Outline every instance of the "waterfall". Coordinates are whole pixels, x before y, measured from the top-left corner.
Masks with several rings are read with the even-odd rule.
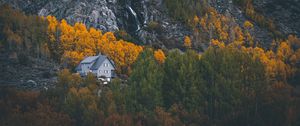
[[[140,23],[138,19],[137,14],[131,7],[131,5],[130,7],[127,3],[126,7],[131,15],[132,15],[134,19],[133,20],[134,22],[132,23],[135,23],[136,27],[135,31],[139,31],[141,28]]]

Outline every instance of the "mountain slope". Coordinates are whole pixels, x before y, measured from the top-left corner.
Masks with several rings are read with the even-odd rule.
[[[294,34],[298,36],[300,36],[300,28],[299,30],[300,24],[300,1],[298,0],[255,0],[254,3],[255,5],[263,14],[272,19],[276,22],[277,26],[280,30],[282,32],[285,34]]]
[[[1,0],[0,4],[8,3],[14,7],[23,10],[27,13],[36,14],[43,16],[49,15],[53,15],[60,19],[66,19],[69,23],[82,22],[89,26],[97,28],[106,31],[117,31],[122,30],[127,32],[141,44],[146,44],[157,45],[161,47],[164,46],[168,48],[181,48],[184,36],[191,35],[192,31],[185,23],[175,20],[169,13],[165,5],[164,0],[50,0],[42,0],[38,1],[34,0]],[[295,34],[299,36],[299,29],[300,24],[299,17],[300,7],[298,0],[275,0],[271,1],[263,0],[254,0],[255,9],[266,17],[274,20],[277,29],[285,36],[289,34]],[[246,20],[250,20],[239,6],[235,5],[233,0],[224,1],[222,0],[210,0],[206,6],[212,6],[220,13],[234,18],[236,23],[242,26]],[[254,31],[252,31],[253,36],[264,46],[268,46],[274,38],[268,29],[259,25],[259,23],[254,23]]]

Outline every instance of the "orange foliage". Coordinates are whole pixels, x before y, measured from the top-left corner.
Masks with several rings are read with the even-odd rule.
[[[237,25],[234,29],[235,34],[235,38],[236,38],[235,42],[239,45],[243,44],[244,40],[243,32],[241,28],[238,26]]]
[[[191,48],[192,45],[190,37],[186,36],[185,35],[184,42],[184,46],[187,48]]]
[[[230,43],[235,41],[239,41],[243,40],[243,31],[238,25],[231,23],[234,22],[234,19],[230,17],[219,13],[213,8],[209,8],[207,14],[206,14],[201,18],[198,20],[194,20],[194,24],[197,24],[193,26],[201,26],[199,27],[195,27],[196,30],[195,31],[199,32],[200,30],[205,32],[208,33],[210,39],[217,39],[226,43]],[[233,29],[236,31],[231,31],[231,29]],[[195,22],[195,21],[197,21],[199,22]]]
[[[154,55],[155,59],[161,64],[164,63],[166,57],[165,56],[164,52],[160,49],[156,51],[155,50]]]
[[[52,42],[55,41],[55,33],[57,30],[58,21],[57,20],[54,16],[48,16],[46,17],[49,23],[48,28],[48,34],[51,42],[52,40]]]
[[[73,66],[76,66],[84,57],[83,53],[82,53],[75,51],[65,51],[65,52],[62,57],[62,62],[66,63]]]
[[[216,46],[220,48],[224,48],[225,46],[225,44],[224,43],[219,41],[219,40],[212,39],[211,41],[211,45],[214,46]]]
[[[207,42],[211,42],[212,40],[210,39],[213,39],[221,41],[225,43],[226,44],[235,43],[230,46],[240,47],[241,46],[245,46],[249,47],[249,46],[253,47],[254,45],[254,39],[250,33],[250,30],[255,26],[249,21],[245,21],[244,23],[244,27],[241,27],[237,24],[232,22],[235,22],[235,19],[229,16],[222,14],[218,13],[214,8],[209,8],[204,16],[199,19],[196,19],[199,17],[195,16],[193,22],[193,26],[195,33],[205,33],[203,34],[195,34],[195,35],[197,39],[197,35],[200,37],[205,38],[205,35],[208,39]]]
[[[296,50],[298,51],[293,51],[293,50],[290,43],[284,41],[280,43],[275,53],[271,50],[264,50],[263,48],[257,47],[246,47],[237,41],[233,43],[228,45],[227,46],[231,48],[239,48],[243,51],[249,54],[253,57],[254,60],[258,59],[265,67],[265,71],[268,78],[272,81],[281,81],[285,82],[288,78],[293,76],[296,70],[294,65],[298,62],[300,61],[300,49]],[[212,39],[211,42],[211,46],[214,47],[224,48],[226,45],[218,40]],[[239,41],[242,42],[244,41]]]
[[[143,48],[132,43],[121,40],[117,40],[112,32],[108,32],[103,35],[101,31],[94,28],[87,29],[85,25],[81,23],[77,23],[73,26],[69,25],[65,20],[58,22],[55,17],[51,16],[47,17],[49,23],[48,30],[49,37],[51,38],[51,41],[59,41],[59,47],[61,47],[63,51],[61,62],[67,64],[72,67],[76,66],[84,57],[98,54],[100,52],[106,55],[110,58],[116,63],[117,69],[120,73],[123,70],[130,69],[131,64],[133,64],[140,53],[143,49]],[[49,43],[52,44],[54,43]]]
[[[245,21],[244,23],[244,27],[248,29],[249,29],[253,28],[253,24],[249,21]]]
[[[193,23],[194,27],[200,20],[198,16],[194,16]]]
[[[284,61],[286,61],[292,54],[293,53],[291,48],[290,47],[287,42],[281,42],[277,50],[277,54],[278,58],[279,58]]]

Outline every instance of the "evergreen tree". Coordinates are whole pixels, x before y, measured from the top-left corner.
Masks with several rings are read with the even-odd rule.
[[[153,55],[153,50],[151,49],[147,49],[142,53],[141,53],[138,59],[135,64],[134,64],[132,73],[129,79],[128,84],[129,85],[127,93],[128,94],[127,99],[128,106],[127,106],[130,111],[137,112],[142,111],[146,112],[150,112],[154,110],[156,106],[160,106],[162,105],[161,84],[162,84],[163,72],[160,65],[158,65]]]
[[[184,54],[180,54],[180,52],[176,50],[170,53],[166,60],[164,68],[165,71],[164,82],[162,87],[165,105],[168,108],[174,104],[181,104],[187,109],[191,111],[194,110],[201,109],[201,101],[203,104],[201,92],[202,90],[203,82],[199,72],[198,66],[199,56],[193,51],[188,51]]]
[[[256,118],[257,111],[256,111],[261,103],[261,99],[263,92],[266,88],[267,84],[264,70],[264,66],[257,60],[253,60],[250,55],[239,50],[234,48],[209,48],[202,57],[203,67],[205,67],[205,74],[204,78],[206,82],[206,88],[205,97],[207,101],[206,111],[209,117],[213,120],[219,119],[223,119],[226,117],[235,118],[239,117],[241,118],[234,120],[237,121],[250,123],[254,123],[249,120]],[[239,115],[235,115],[236,111]]]

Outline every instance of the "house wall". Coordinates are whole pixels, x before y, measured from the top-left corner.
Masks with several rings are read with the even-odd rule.
[[[112,70],[115,70],[112,64],[111,63],[107,58],[101,65],[97,71],[97,77],[106,76],[104,77],[111,78],[112,76]],[[104,65],[107,64],[107,66]]]
[[[82,64],[81,67],[82,70],[81,71],[82,74],[86,74],[91,71],[90,70],[90,69],[93,63],[88,63],[90,64]]]

